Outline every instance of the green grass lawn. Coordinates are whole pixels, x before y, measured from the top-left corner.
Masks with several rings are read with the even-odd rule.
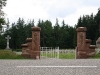
[[[100,59],[100,53],[97,53],[94,57],[90,57],[90,59]]]
[[[0,59],[28,59],[23,57],[19,54],[16,54],[15,52],[8,50],[0,50]],[[59,53],[59,60],[60,59],[75,59],[75,53],[71,53],[69,52],[67,53]],[[41,53],[41,56],[45,56],[43,57],[47,56],[49,58],[57,58],[58,53],[57,55],[57,53],[53,54],[55,53]],[[90,59],[100,59],[100,53],[97,54],[93,57],[87,58]]]
[[[75,53],[71,53],[70,52],[66,53],[59,53],[59,59],[75,59]],[[55,55],[57,58],[57,54],[54,55],[54,54],[49,53],[45,54],[47,53],[43,53],[40,55],[46,57],[51,58],[55,58]],[[100,53],[98,53],[93,57],[87,58],[90,59],[100,59]]]
[[[25,59],[25,58],[18,54],[16,54],[16,53],[9,50],[0,50],[0,59]]]
[[[66,53],[59,53],[59,59],[75,59],[75,53],[71,53],[70,52]],[[41,56],[45,56],[49,58],[57,58],[58,56],[58,54],[57,53],[53,54],[55,53],[49,53],[43,52],[45,53],[41,53]]]
[[[75,53],[73,53],[67,52],[69,53],[64,54],[66,53],[60,53],[59,56],[60,59],[75,59]]]

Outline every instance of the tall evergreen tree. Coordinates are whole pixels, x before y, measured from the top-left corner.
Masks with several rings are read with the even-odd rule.
[[[60,37],[59,32],[60,30],[60,26],[58,22],[59,22],[57,18],[56,21],[56,23],[54,27],[54,46],[56,46],[54,47],[59,46],[59,41]]]
[[[95,25],[97,29],[96,32],[96,34],[97,32],[96,37],[100,37],[100,8],[98,8],[98,11],[95,17],[94,17],[96,24],[97,25]]]
[[[5,23],[4,14],[3,10],[2,10],[5,5],[6,7],[6,1],[8,0],[0,0],[0,34],[2,30],[2,25],[6,24]]]

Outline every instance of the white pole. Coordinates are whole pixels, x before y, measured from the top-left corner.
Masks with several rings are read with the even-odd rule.
[[[47,46],[46,48],[46,59],[47,57]]]
[[[51,46],[51,58],[53,58],[53,48]]]
[[[76,53],[77,49],[77,46],[75,49],[75,58],[76,60],[76,55],[77,51]]]
[[[59,46],[58,48],[58,60],[59,58]]]
[[[43,52],[42,54],[43,51],[42,52],[42,47],[40,47],[41,53],[40,51],[41,54],[40,54],[42,58],[43,54],[42,56]]]

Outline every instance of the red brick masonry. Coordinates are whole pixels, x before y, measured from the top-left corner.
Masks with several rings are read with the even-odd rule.
[[[96,46],[94,45],[90,45],[91,41],[90,39],[86,39],[86,34],[87,28],[85,27],[79,27],[76,29],[77,33],[77,42],[76,55],[77,60],[78,59],[87,58],[95,55],[95,48]]]
[[[20,45],[22,46],[22,56],[33,59],[40,59],[40,32],[41,28],[39,27],[33,27],[31,28],[32,32],[32,38],[28,38],[26,39],[27,43],[28,44],[24,44]],[[26,52],[26,53],[25,54],[25,52]]]

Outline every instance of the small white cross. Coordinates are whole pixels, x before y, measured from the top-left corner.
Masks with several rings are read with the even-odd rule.
[[[7,37],[4,38],[7,39],[7,45],[6,49],[10,49],[9,46],[9,41],[11,38],[8,34]]]

